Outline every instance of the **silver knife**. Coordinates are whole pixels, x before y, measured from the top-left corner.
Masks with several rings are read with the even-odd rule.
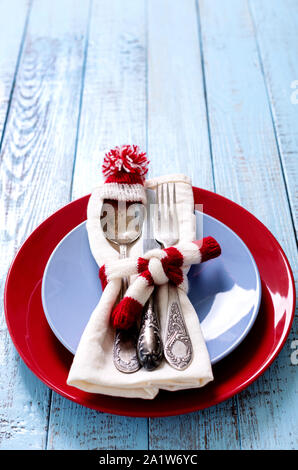
[[[158,367],[162,360],[163,356],[163,348],[160,329],[159,319],[154,301],[154,293],[153,293],[145,306],[142,317],[140,331],[137,346],[137,352],[139,361],[144,368],[150,371]],[[147,212],[145,229],[143,239],[143,249],[144,253],[155,248],[160,248],[159,243],[155,240],[153,230],[153,218],[155,202],[155,191],[147,189]]]

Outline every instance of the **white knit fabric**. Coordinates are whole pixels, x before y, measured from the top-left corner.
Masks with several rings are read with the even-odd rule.
[[[140,184],[129,184],[109,183],[105,183],[101,188],[101,194],[103,199],[115,199],[121,201],[130,201],[135,202],[140,201],[146,205],[146,192],[144,186]]]
[[[164,360],[158,368],[152,371],[148,371],[142,368],[133,374],[123,374],[115,368],[112,357],[114,334],[109,322],[110,314],[115,303],[121,286],[121,280],[117,278],[110,281],[104,291],[98,304],[92,314],[82,336],[69,373],[67,383],[84,391],[109,395],[135,398],[153,399],[161,389],[172,391],[201,387],[213,380],[212,370],[210,360],[197,315],[185,292],[184,287],[178,289],[179,298],[187,327],[192,341],[194,357],[188,368],[183,371],[178,371],[174,369]],[[180,242],[190,242],[196,239],[195,226],[195,216],[193,212],[193,197],[191,181],[185,175],[170,175],[146,181],[146,187],[154,189],[157,183],[168,182],[176,182],[176,196],[178,207],[178,217],[180,232]],[[93,192],[89,200],[87,218],[87,227],[90,246],[93,255],[98,265],[109,264],[119,258],[119,254],[109,243],[105,238],[101,228],[100,218],[102,203],[102,187],[98,187]],[[165,330],[168,295],[167,285],[163,285],[158,288],[157,295],[157,304],[160,317],[160,324],[163,337]],[[136,257],[142,255],[142,238],[130,248],[129,256]],[[188,267],[183,271],[187,273]]]

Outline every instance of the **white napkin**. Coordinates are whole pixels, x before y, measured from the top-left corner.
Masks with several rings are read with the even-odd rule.
[[[193,349],[193,359],[188,368],[183,371],[179,371],[171,367],[164,359],[159,367],[151,372],[142,368],[135,373],[127,374],[121,372],[116,369],[113,362],[113,351],[114,331],[111,327],[109,319],[121,287],[121,281],[117,279],[109,282],[104,291],[98,304],[93,312],[80,340],[67,380],[67,384],[88,392],[122,397],[152,399],[157,395],[160,389],[172,391],[201,387],[213,380],[212,369],[209,356],[201,330],[197,315],[187,295],[182,289],[178,289],[179,297],[186,324],[191,338]],[[176,194],[180,235],[180,241],[192,241],[196,239],[196,224],[194,212],[192,185],[190,179],[183,175],[169,175],[146,181],[146,188],[154,189],[157,183],[170,182],[176,182]],[[87,217],[87,229],[91,251],[99,267],[111,260],[119,257],[118,253],[105,238],[101,227],[100,216],[103,201],[101,197],[101,185],[93,191],[88,204]],[[158,288],[157,300],[162,336],[164,336],[168,298],[167,284]],[[141,238],[130,250],[129,255],[140,256],[143,252],[143,242]]]

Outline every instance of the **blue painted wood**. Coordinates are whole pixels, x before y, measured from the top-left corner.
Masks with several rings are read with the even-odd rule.
[[[269,227],[285,249],[297,280],[298,268],[293,223],[297,213],[297,106],[291,102],[291,83],[297,79],[297,2],[289,0],[197,0],[140,0],[94,0],[90,11],[88,2],[69,0],[34,1],[27,29],[25,25],[28,2],[12,0],[8,4],[0,3],[1,30],[0,93],[0,131],[6,126],[0,156],[0,184],[1,245],[0,256],[1,292],[9,263],[21,242],[40,221],[68,200],[90,192],[100,177],[100,165],[103,153],[109,147],[126,142],[134,142],[147,149],[152,163],[151,176],[178,171],[191,175],[194,184],[216,191],[244,205]],[[50,392],[24,365],[14,350],[7,333],[1,309],[0,354],[0,448],[96,449],[129,448],[151,449],[270,448],[297,448],[297,410],[295,396],[297,389],[297,366],[291,364],[291,341],[298,338],[296,324],[280,356],[263,376],[245,391],[227,402],[200,412],[169,418],[145,420],[107,415],[83,408],[57,395]],[[10,112],[6,123],[6,112],[10,104]]]
[[[83,450],[86,449],[91,450],[110,449],[133,450],[137,449],[144,450],[148,449],[147,420],[140,418],[131,418],[102,413],[91,410],[71,402],[56,394],[52,400],[52,405],[50,417],[47,449]]]
[[[254,27],[247,1],[221,0],[211,2],[200,0],[200,10],[207,90],[207,96],[216,188],[218,192],[245,206],[268,226],[280,242],[288,256],[297,280],[297,254],[294,233],[271,114],[255,36]],[[297,408],[295,404],[295,392],[297,388],[297,371],[290,363],[290,338],[274,366],[246,391],[237,396],[240,440],[242,448],[284,448],[297,446],[297,434],[294,430],[297,419]]]
[[[292,0],[287,0],[283,2],[265,0],[265,1],[251,0],[250,9],[256,32],[257,45],[265,81],[276,138],[294,226],[296,230],[296,238],[298,231],[298,195],[297,191],[298,169],[298,141],[297,132],[298,112],[298,65],[297,61],[298,47],[298,3]],[[278,399],[276,404],[280,410],[280,423],[278,430],[277,439],[284,448],[297,448],[297,430],[295,426],[296,412],[292,413],[291,405],[295,411],[294,395],[297,390],[297,366],[289,359],[297,345],[298,322],[296,316],[290,337],[278,360],[272,367],[265,377],[267,388],[271,386],[271,372],[277,376],[278,390]],[[294,252],[291,260],[295,273],[296,287],[297,285],[297,257]],[[262,426],[270,425],[267,420]],[[288,441],[283,437],[289,435]]]
[[[26,30],[26,23],[30,8],[30,4],[29,0],[14,0],[8,3],[6,2],[0,2],[0,16],[1,20],[0,37],[1,56],[0,65],[0,137],[2,134],[3,128],[5,123],[15,76],[18,65],[22,44],[23,35]]]
[[[48,405],[49,392],[25,366],[12,346],[5,324],[3,308],[3,303],[1,301],[0,345],[0,449],[6,449],[26,447],[41,448],[45,446],[46,438],[46,423],[49,410]],[[11,96],[22,50],[22,40],[27,28],[27,19],[31,5],[26,1],[13,0],[9,2],[0,2],[0,16],[1,20],[0,39],[1,58],[0,63],[0,134],[1,138],[7,121],[7,115],[11,106]],[[14,179],[18,172],[10,160],[15,154],[10,155],[2,151],[0,157],[0,241],[1,245],[0,256],[0,296],[3,297],[4,285],[6,274],[13,255],[18,244],[15,224],[12,221],[8,227],[5,213],[11,208],[10,216],[17,218],[17,212],[14,208],[18,195],[17,188],[14,184]],[[15,194],[11,195],[7,185],[10,184]]]
[[[95,0],[93,4],[90,28],[90,32],[82,108],[78,138],[77,153],[72,192],[72,199],[89,193],[102,179],[101,165],[105,152],[114,146],[133,142],[145,150],[146,144],[146,45],[145,0],[128,0],[124,3],[120,0],[107,1],[103,0]]]
[[[193,183],[207,189],[213,189],[213,180],[206,112],[206,105],[204,97],[204,83],[202,71],[197,19],[195,2],[191,0],[183,1],[183,9],[179,0],[153,0],[148,3],[148,152],[151,161],[150,176],[179,172],[185,173],[192,177]]]
[[[79,104],[84,37],[86,26],[86,14],[84,5],[80,1],[64,0],[53,0],[49,2],[34,2],[22,48],[19,66],[16,70],[16,79],[1,149],[0,183],[1,199],[1,248],[0,252],[1,280],[1,295],[8,267],[17,248],[38,224],[60,206],[68,202],[71,181]],[[6,329],[1,304],[1,363],[0,367],[1,379],[1,428],[0,432],[2,449],[38,449],[46,447],[50,392],[27,368],[16,353]],[[18,8],[14,2],[5,3],[5,8],[14,9],[10,14],[12,18]]]
[[[263,65],[263,69],[276,135],[290,202],[297,236],[298,232],[298,193],[297,189],[298,173],[298,134],[296,125],[298,118],[298,63],[297,59],[298,39],[298,3],[294,0],[286,0],[282,2],[275,0],[251,0],[250,5],[255,27],[258,44],[259,52]]]
[[[203,72],[202,68],[196,4],[191,0],[183,1],[183,9],[179,0],[170,0],[166,1],[152,0],[148,3],[148,152],[151,162],[151,176],[178,172],[185,173],[192,177],[193,184],[210,190],[214,190],[206,108]],[[236,412],[236,403],[234,399],[213,408],[184,416],[156,419],[150,419],[149,435],[150,439],[149,443],[150,449],[195,449],[232,447],[239,448],[238,431]]]
[[[73,198],[89,193],[102,178],[101,169],[103,153],[118,144],[135,142],[142,148],[146,148],[146,51],[145,2],[138,0],[127,0],[124,7],[122,0],[112,0],[108,1],[93,1],[90,25],[88,50],[86,64],[76,159],[72,191]],[[52,401],[48,448],[53,449],[69,448],[74,449],[148,449],[148,426],[147,419],[135,419],[104,414],[76,406],[55,394]]]
[[[240,449],[240,438],[238,429],[237,408],[237,400],[233,398],[223,403],[201,411],[184,415],[174,417],[150,419],[149,431],[150,439],[150,448],[154,450],[173,449],[185,450],[194,449],[202,450],[209,449],[217,450],[224,449]]]

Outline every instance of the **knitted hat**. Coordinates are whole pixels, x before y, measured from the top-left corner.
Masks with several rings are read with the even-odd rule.
[[[144,186],[145,176],[147,174],[149,161],[146,157],[146,153],[140,151],[139,147],[135,145],[124,145],[110,150],[105,156],[102,169],[105,181],[102,187],[102,195],[103,199],[109,199],[122,201],[141,202],[146,205],[146,194]]]

